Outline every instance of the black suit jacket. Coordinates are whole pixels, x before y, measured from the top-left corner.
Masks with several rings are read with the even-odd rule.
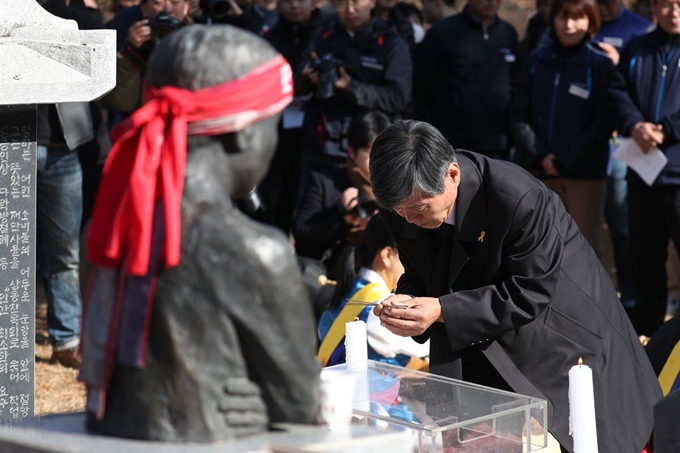
[[[599,449],[600,453],[640,452],[645,444],[653,425],[653,404],[661,398],[661,393],[654,373],[605,270],[557,196],[527,172],[511,163],[489,159],[476,153],[460,150],[456,153],[462,174],[455,209],[457,236],[453,239],[449,256],[444,260],[437,256],[437,231],[423,229],[408,223],[395,213],[382,212],[397,242],[405,270],[396,292],[440,298],[445,323],[434,323],[422,337],[431,338],[431,372],[460,378],[460,350],[475,345],[516,392],[545,399],[549,401],[549,429],[562,445],[572,451],[572,438],[568,433],[568,371],[581,358],[593,369]]]

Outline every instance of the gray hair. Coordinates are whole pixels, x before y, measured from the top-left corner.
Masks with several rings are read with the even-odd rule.
[[[456,162],[455,150],[437,129],[428,123],[410,120],[396,122],[386,128],[375,140],[370,152],[370,171],[372,190],[379,205],[384,209],[391,211],[403,204],[407,199],[416,194],[427,196],[433,196],[443,193],[445,189],[445,175],[451,163]]]

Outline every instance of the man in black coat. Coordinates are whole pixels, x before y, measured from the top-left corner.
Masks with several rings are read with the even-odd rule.
[[[455,151],[438,131],[427,123],[408,121],[389,126],[374,142],[370,156],[370,171],[373,190],[383,215],[399,246],[399,255],[406,269],[395,294],[375,309],[385,327],[396,334],[431,340],[431,372],[546,399],[549,405],[548,428],[567,452],[573,450],[569,428],[568,371],[580,358],[593,369],[599,452],[639,452],[644,447],[653,424],[653,404],[662,397],[656,377],[611,283],[608,274],[557,196],[532,176],[512,163],[493,160],[470,151]],[[407,304],[409,308],[395,308],[394,304]]]
[[[509,154],[509,114],[512,80],[516,71],[517,34],[512,25],[498,17],[497,12],[502,0],[469,0],[462,12],[439,21],[433,25],[415,51],[413,93],[415,108],[414,118],[432,123],[452,144],[477,151],[491,157],[507,159]]]

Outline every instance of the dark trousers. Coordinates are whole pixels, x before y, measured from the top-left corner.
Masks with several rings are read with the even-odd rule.
[[[640,184],[630,184],[628,197],[629,209],[631,276],[636,305],[633,314],[633,324],[638,334],[650,336],[663,324],[667,301],[667,285],[666,264],[669,239],[673,240],[676,248],[680,247],[680,186],[648,186]]]

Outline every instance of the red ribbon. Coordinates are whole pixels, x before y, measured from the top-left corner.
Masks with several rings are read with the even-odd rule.
[[[279,56],[257,67],[245,76],[229,82],[194,92],[171,86],[157,88],[149,85],[145,87],[145,104],[111,133],[114,143],[104,169],[92,217],[88,240],[88,259],[95,264],[106,267],[117,267],[126,258],[126,274],[142,276],[148,273],[154,206],[161,199],[165,209],[165,237],[162,255],[167,269],[178,265],[180,260],[181,219],[180,210],[185,175],[187,135],[215,135],[238,131],[282,111],[292,100],[293,93],[291,68],[283,57]]]

